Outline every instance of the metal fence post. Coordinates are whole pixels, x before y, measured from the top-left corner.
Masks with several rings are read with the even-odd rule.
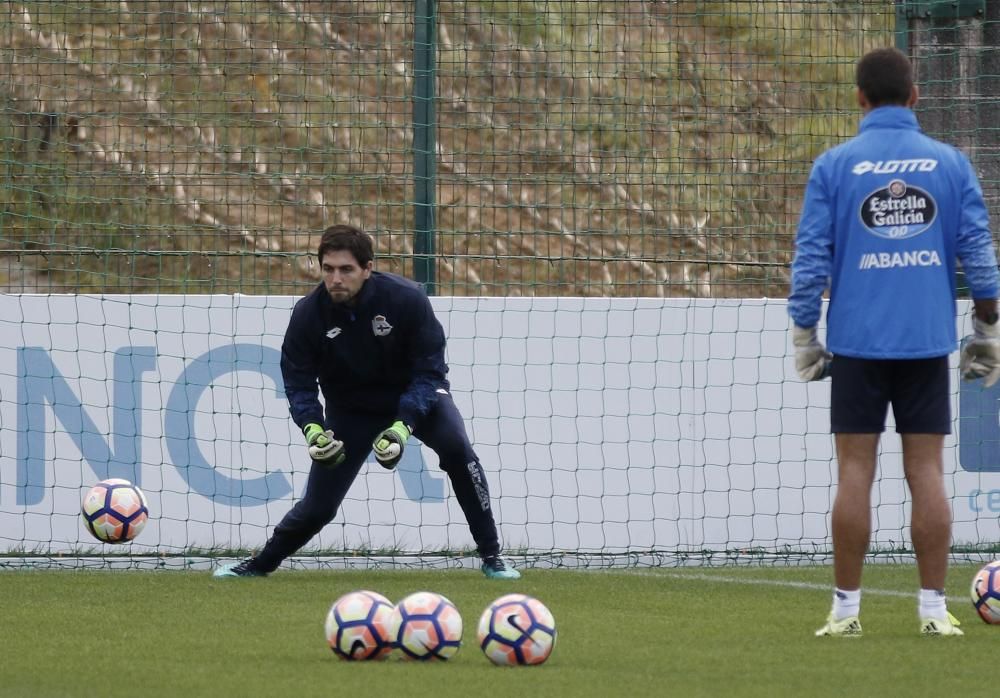
[[[415,0],[413,52],[414,69],[413,114],[414,213],[414,256],[413,267],[414,279],[423,284],[428,294],[433,295],[435,291],[435,203],[436,174],[435,91],[436,12],[434,0]]]

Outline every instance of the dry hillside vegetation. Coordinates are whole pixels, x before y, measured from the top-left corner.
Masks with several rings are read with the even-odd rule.
[[[0,246],[7,250],[0,277],[10,290],[299,292],[318,277],[310,253],[323,226],[354,221],[375,235],[382,268],[410,273],[413,250],[413,0],[199,2],[155,1],[77,2],[5,2],[0,30],[0,133],[3,137]],[[855,127],[848,100],[851,64],[864,43],[880,43],[883,16],[830,8],[851,3],[539,2],[458,2],[438,2],[437,197],[438,293],[483,295],[754,296],[783,294],[801,188],[813,155]]]

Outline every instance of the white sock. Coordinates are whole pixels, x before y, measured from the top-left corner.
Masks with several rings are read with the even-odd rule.
[[[919,616],[922,618],[931,618],[941,620],[947,619],[946,598],[944,590],[921,589],[918,596],[919,608]]]
[[[835,588],[833,595],[833,607],[832,612],[835,620],[841,620],[845,618],[858,616],[860,611],[861,593],[860,589],[848,591]]]

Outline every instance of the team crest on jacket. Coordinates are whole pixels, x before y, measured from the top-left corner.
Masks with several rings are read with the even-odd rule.
[[[384,315],[376,315],[372,321],[372,329],[375,336],[387,336],[393,328]]]
[[[888,239],[900,240],[914,237],[926,231],[935,220],[937,208],[934,198],[927,192],[900,179],[894,179],[884,188],[874,191],[863,200],[859,213],[861,220],[868,230],[877,236]]]

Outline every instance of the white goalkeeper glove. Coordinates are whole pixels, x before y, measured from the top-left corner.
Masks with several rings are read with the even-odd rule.
[[[382,467],[390,470],[395,468],[402,456],[405,445],[410,436],[412,431],[404,422],[396,420],[391,426],[380,433],[372,444],[376,459]]]
[[[829,375],[829,367],[832,356],[818,339],[816,327],[808,328],[802,328],[793,324],[792,334],[795,351],[795,363],[797,372],[800,378],[805,381],[821,380]]]
[[[314,460],[326,464],[336,466],[341,464],[345,460],[344,446],[343,442],[334,438],[333,430],[324,430],[322,426],[316,423],[310,423],[305,426],[303,431],[307,444],[310,457]]]
[[[974,335],[965,338],[960,354],[960,373],[963,380],[969,381],[984,377],[983,387],[988,388],[995,384],[1000,377],[1000,322],[989,324],[981,320],[977,317],[973,317]]]

